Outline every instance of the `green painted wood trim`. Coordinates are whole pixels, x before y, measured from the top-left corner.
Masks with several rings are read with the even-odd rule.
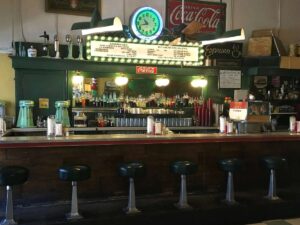
[[[59,59],[38,57],[36,58],[20,57],[14,56],[16,57],[12,57],[12,62],[13,68],[18,69],[26,69],[49,70],[64,70],[68,71],[73,70],[77,70],[89,72],[95,72],[98,74],[109,74],[120,73],[135,74],[136,68],[137,65],[119,64],[102,63],[89,61],[85,60],[79,60]],[[167,74],[171,76],[192,76],[196,75],[215,76],[219,74],[219,69],[242,69],[239,67],[224,68],[214,67],[187,67],[165,66],[157,66],[158,70],[158,74]],[[148,66],[153,66],[152,64]]]

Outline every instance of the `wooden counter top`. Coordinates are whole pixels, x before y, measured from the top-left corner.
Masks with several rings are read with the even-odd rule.
[[[30,148],[34,147],[75,146],[109,145],[149,144],[190,143],[211,143],[234,142],[263,142],[286,141],[300,141],[300,133],[275,132],[273,133],[243,134],[221,134],[217,133],[211,134],[180,134],[158,135],[132,134],[121,134],[99,135],[71,135],[67,137],[57,137],[35,136],[24,136],[2,137],[0,139],[0,148]]]

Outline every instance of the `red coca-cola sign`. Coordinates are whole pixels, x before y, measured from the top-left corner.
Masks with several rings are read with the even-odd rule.
[[[184,2],[184,23],[187,24],[193,21],[201,22],[200,23],[205,26],[201,30],[201,32],[215,32],[218,25],[222,26],[222,29],[225,30],[226,14],[226,4],[224,3],[207,2],[186,0]],[[171,30],[182,23],[182,0],[167,0],[166,17],[166,27]]]
[[[140,66],[139,66],[136,66],[136,74],[157,74],[157,67]]]

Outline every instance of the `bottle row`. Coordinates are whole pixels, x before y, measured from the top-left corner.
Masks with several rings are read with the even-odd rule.
[[[82,95],[73,95],[73,99],[72,104],[73,107],[108,107],[138,108],[147,108],[154,107],[169,108],[192,107],[203,104],[204,99],[200,97],[192,97],[187,94],[182,95],[178,95],[171,97],[166,97],[162,94],[153,94],[148,97],[144,97],[140,95],[141,96],[135,97],[125,96],[121,95],[117,97],[116,92],[109,93],[105,93],[102,95],[96,96],[92,96],[89,92]]]

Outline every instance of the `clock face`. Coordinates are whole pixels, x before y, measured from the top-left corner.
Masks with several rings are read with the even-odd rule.
[[[131,29],[135,36],[141,39],[148,40],[153,40],[157,38],[161,33],[163,28],[163,23],[162,18],[159,12],[156,10],[150,7],[142,7],[135,11],[132,16],[130,21],[130,25]]]

